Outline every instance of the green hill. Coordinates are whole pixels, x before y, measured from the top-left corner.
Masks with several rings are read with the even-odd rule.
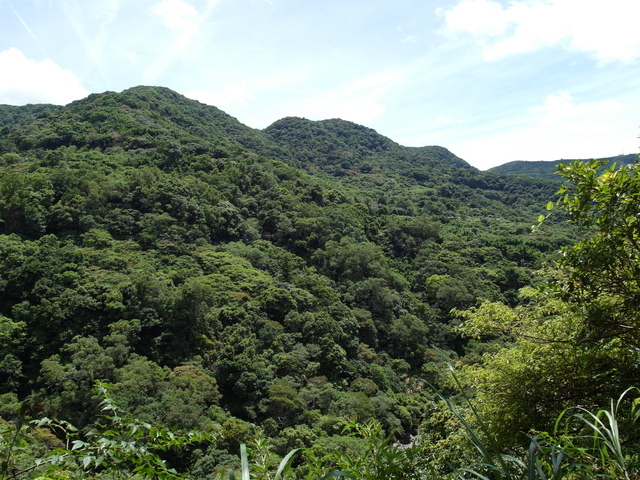
[[[565,159],[553,161],[515,161],[491,168],[488,171],[492,173],[514,175],[524,175],[552,180],[556,180],[559,178],[556,173],[558,164],[565,163],[569,163],[578,159],[570,160]],[[622,165],[632,164],[636,162],[638,158],[638,154],[628,154],[611,157],[601,159],[607,161],[609,166],[613,164]]]
[[[29,397],[49,416],[66,419],[83,428],[95,422],[94,380],[110,381],[115,400],[137,418],[185,428],[211,428],[223,433],[213,446],[174,460],[179,463],[217,464],[260,430],[279,452],[320,439],[335,446],[347,419],[376,419],[394,438],[410,438],[434,410],[434,399],[424,380],[442,388],[443,358],[477,358],[485,346],[458,336],[453,308],[469,309],[483,298],[518,305],[518,289],[535,281],[536,271],[574,235],[559,220],[543,233],[530,230],[557,189],[557,181],[481,172],[442,147],[406,148],[368,128],[342,120],[313,121],[287,117],[262,130],[251,129],[220,110],[186,98],[164,87],[136,87],[120,93],[106,92],[58,108],[32,107],[0,108],[0,300],[0,396],[7,405]]]

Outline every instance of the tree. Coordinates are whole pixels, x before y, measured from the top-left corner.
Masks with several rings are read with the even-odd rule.
[[[26,174],[22,172],[7,170],[0,174],[0,221],[6,234],[17,232],[23,234],[36,236],[44,233],[46,226],[46,214],[53,198],[53,191],[47,178],[41,174]]]
[[[304,401],[289,381],[285,379],[278,379],[268,390],[268,397],[263,402],[263,408],[268,415],[275,420],[280,428],[290,426],[304,422],[307,411],[306,405]]]
[[[560,165],[560,173],[566,180],[560,191],[562,196],[556,204],[572,223],[581,229],[583,238],[573,245],[563,248],[555,270],[546,271],[548,283],[537,290],[526,286],[520,293],[520,305],[514,308],[495,302],[487,302],[467,312],[457,312],[465,321],[460,330],[465,335],[493,342],[494,347],[476,364],[467,364],[462,367],[461,377],[464,384],[475,392],[479,409],[485,417],[493,435],[506,443],[513,443],[520,431],[550,428],[553,418],[565,408],[575,405],[591,407],[601,406],[640,380],[640,366],[637,353],[640,341],[640,167],[638,163],[620,168],[612,167],[600,172],[603,162],[591,161]]]
[[[615,397],[640,375],[636,353],[628,348],[623,342],[613,341],[597,345],[586,345],[580,340],[585,310],[527,286],[520,293],[521,305],[513,308],[497,302],[485,302],[480,306],[468,311],[458,313],[465,321],[459,331],[468,337],[480,339],[487,343],[486,351],[476,364],[470,358],[461,360],[459,376],[465,387],[475,394],[475,402],[492,435],[505,446],[527,438],[521,434],[533,429],[544,431],[552,427],[553,421],[561,411],[574,405],[596,406],[606,404],[609,398]]]
[[[23,350],[26,326],[25,322],[16,322],[0,314],[0,386],[0,393],[5,393],[17,388],[23,379],[22,370],[22,363],[17,357]]]
[[[578,226],[584,234],[584,238],[572,246],[564,248],[559,263],[560,267],[568,270],[569,274],[559,284],[556,290],[564,300],[587,306],[584,335],[590,342],[607,341],[615,337],[624,337],[629,346],[640,348],[640,162],[616,168],[615,164],[601,172],[601,168],[607,162],[594,160],[589,162],[577,162],[559,165],[559,172],[566,180],[559,193],[564,194],[558,203],[570,222]]]

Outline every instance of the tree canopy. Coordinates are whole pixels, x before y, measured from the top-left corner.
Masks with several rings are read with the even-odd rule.
[[[434,442],[433,458],[443,455],[460,432],[431,386],[455,401],[459,386],[450,384],[447,363],[459,365],[461,379],[503,446],[517,449],[519,432],[546,428],[563,409],[575,403],[597,407],[638,381],[638,165],[602,170],[602,162],[574,163],[559,167],[566,184],[527,177],[480,172],[442,147],[405,148],[368,128],[337,119],[318,122],[288,117],[263,130],[250,129],[225,113],[160,87],[137,87],[120,93],[106,92],[59,108],[36,106],[0,109],[0,414],[8,418],[19,401],[49,417],[71,422],[86,440],[100,423],[96,384],[132,420],[123,427],[159,424],[169,428],[200,429],[216,437],[178,453],[168,448],[162,458],[184,472],[236,461],[240,445],[262,437],[277,454],[312,446],[320,456],[335,448],[364,453],[365,441],[345,435],[348,431],[366,433],[384,445],[420,438],[446,439]],[[537,229],[530,226],[549,202],[556,207]]]

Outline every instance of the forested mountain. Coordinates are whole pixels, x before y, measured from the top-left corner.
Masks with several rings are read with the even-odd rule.
[[[510,162],[488,169],[489,172],[501,174],[509,174],[514,175],[518,174],[547,179],[552,180],[558,180],[558,165],[564,163],[570,163],[574,161],[588,161],[577,159],[565,159],[553,161],[516,161]],[[605,158],[601,159],[606,161],[606,167],[613,164],[622,165],[634,164],[637,160],[638,154],[628,154]]]
[[[517,291],[542,280],[538,272],[560,249],[579,238],[561,215],[545,219],[546,228],[531,231],[549,201],[555,199],[560,182],[481,172],[442,147],[405,148],[367,128],[344,120],[281,119],[262,131],[249,128],[225,113],[160,87],[138,87],[119,93],[96,94],[63,107],[0,107],[0,303],[0,413],[7,415],[25,399],[48,416],[70,421],[87,433],[97,419],[96,380],[109,382],[114,402],[138,419],[175,427],[215,431],[215,441],[170,456],[176,467],[197,477],[210,475],[214,466],[234,461],[240,443],[264,437],[280,456],[293,447],[312,447],[318,456],[337,448],[365,448],[342,435],[348,420],[376,420],[392,438],[407,441],[418,433],[434,441],[433,459],[447,451],[450,420],[428,384],[453,393],[445,363],[478,364],[483,355],[511,342],[507,335],[494,333],[477,340],[461,334],[459,312],[489,301],[511,308],[532,304]],[[570,398],[552,405],[563,408]]]
[[[29,104],[31,105],[20,106],[4,105],[0,105],[0,126],[18,123],[33,119],[38,115],[61,108],[61,106],[44,104]]]

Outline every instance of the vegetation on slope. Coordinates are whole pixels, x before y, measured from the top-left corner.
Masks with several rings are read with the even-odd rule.
[[[320,457],[340,447],[363,453],[364,443],[342,433],[352,420],[378,422],[385,434],[405,443],[418,433],[439,446],[432,459],[449,449],[451,418],[428,384],[454,394],[445,379],[446,363],[457,359],[475,368],[492,369],[483,356],[517,344],[507,333],[478,334],[480,341],[462,337],[457,313],[486,301],[507,309],[535,308],[535,300],[517,294],[520,288],[542,281],[536,272],[562,246],[576,241],[561,217],[547,219],[548,228],[532,232],[530,227],[559,187],[552,182],[480,172],[441,147],[406,148],[352,122],[284,119],[262,131],[250,129],[228,115],[163,88],[139,87],[123,92],[94,95],[65,107],[11,116],[0,131],[0,293],[1,407],[5,413],[25,399],[49,416],[69,421],[86,433],[96,422],[95,380],[109,381],[114,402],[135,418],[164,425],[215,432],[215,440],[166,456],[172,465],[197,477],[210,474],[212,466],[234,461],[241,443],[264,437],[278,455],[305,446]],[[543,419],[553,417],[566,403],[550,403]],[[518,443],[505,429],[504,445]]]
[[[577,159],[573,160],[563,159],[565,160],[547,161],[512,161],[496,167],[490,168],[488,171],[493,173],[515,175],[524,175],[552,180],[558,179],[558,167],[560,164],[569,163],[576,161],[587,161]],[[619,166],[632,164],[636,162],[638,154],[627,154],[613,157],[601,158],[606,162],[603,167],[609,167],[615,164]]]

